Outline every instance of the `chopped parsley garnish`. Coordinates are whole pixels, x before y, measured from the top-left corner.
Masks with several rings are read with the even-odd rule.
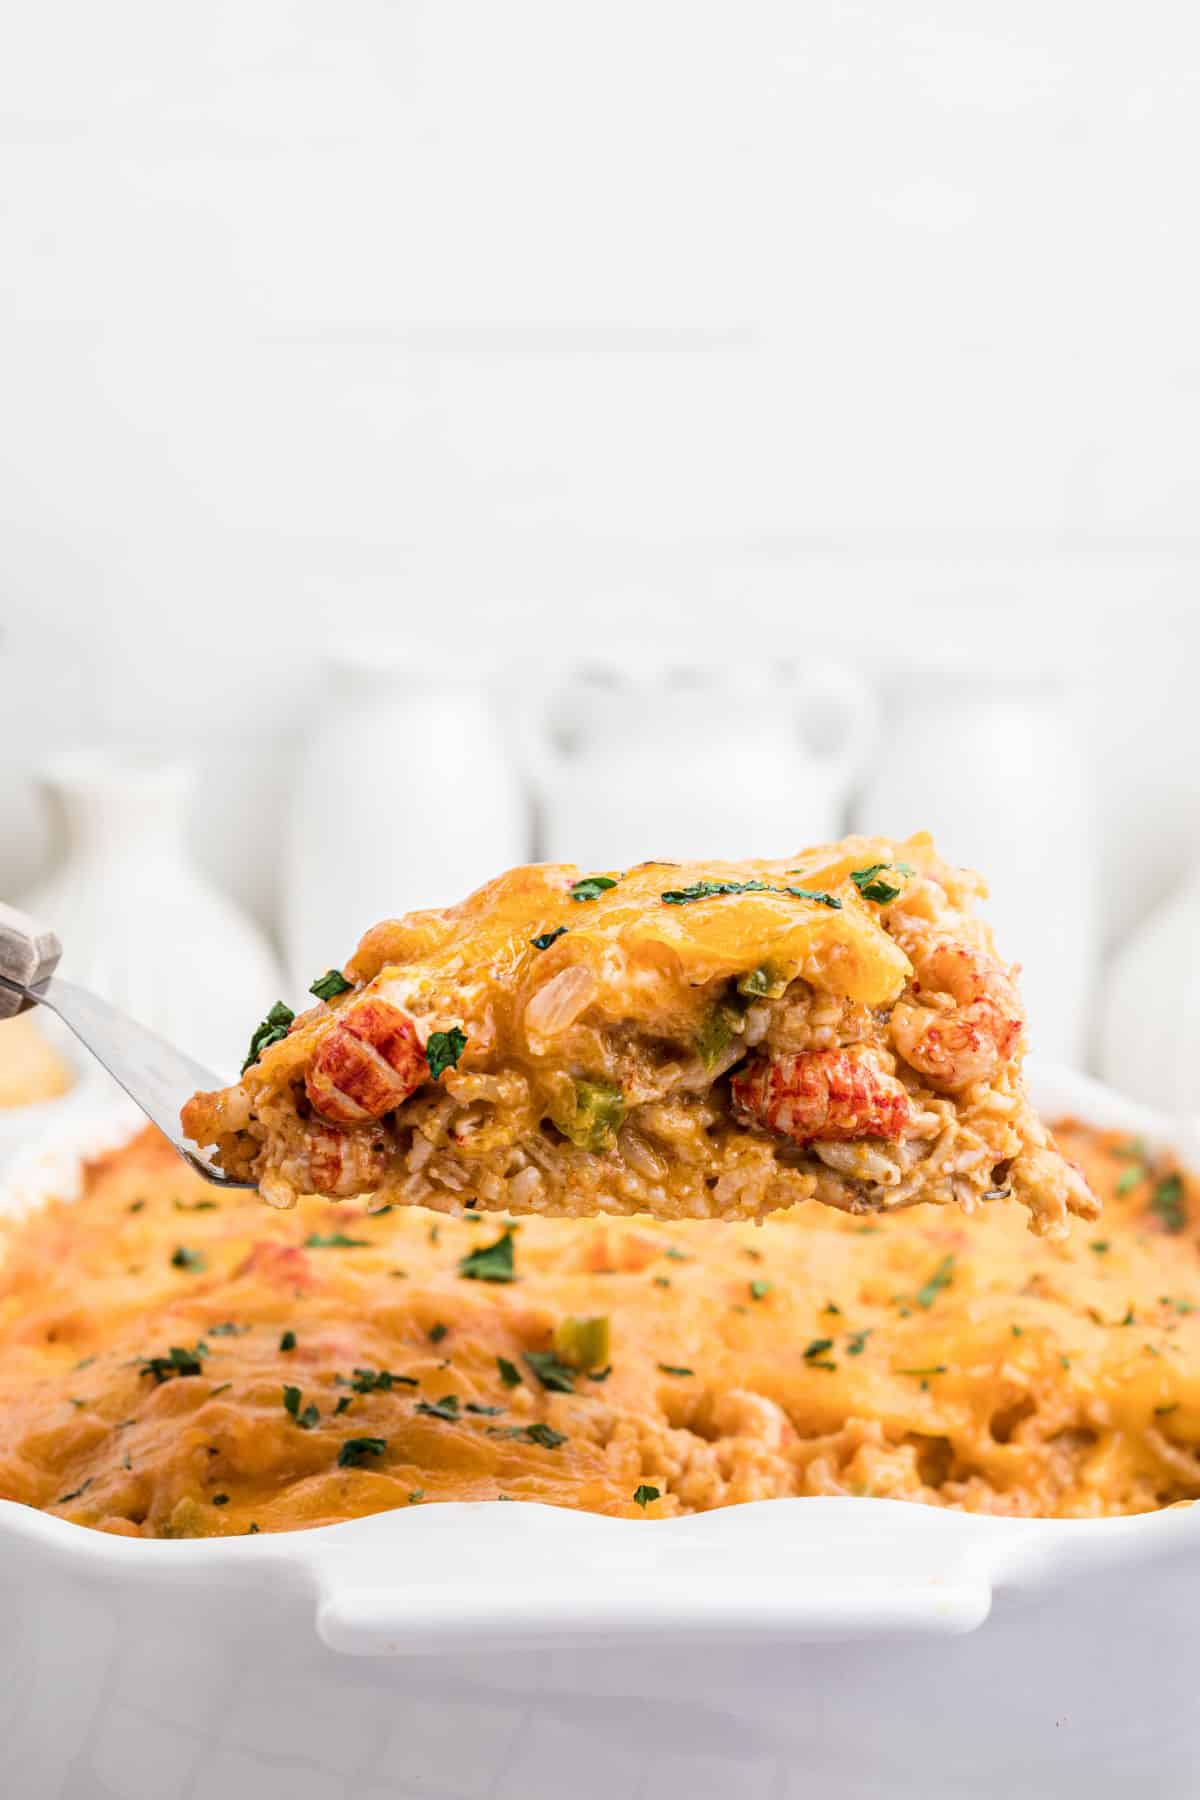
[[[1107,1254],[1110,1248],[1110,1242],[1106,1239],[1098,1239],[1089,1241],[1088,1248],[1095,1254],[1102,1255]]]
[[[521,1384],[522,1378],[517,1368],[513,1362],[502,1356],[497,1356],[496,1360],[499,1377],[503,1386],[507,1388],[512,1388]]]
[[[846,1348],[846,1355],[857,1356],[863,1353],[867,1339],[871,1334],[872,1328],[865,1328],[848,1336]]]
[[[687,1262],[695,1259],[690,1255],[680,1250],[676,1247],[672,1245],[667,1247],[664,1252],[667,1259],[680,1262]]]
[[[655,1486],[647,1484],[640,1484],[632,1496],[634,1503],[644,1510],[648,1504],[661,1498],[660,1490]]]
[[[1133,1306],[1130,1304],[1127,1308],[1126,1314],[1119,1322],[1120,1327],[1128,1327],[1136,1324],[1136,1318]]]
[[[612,1365],[610,1364],[602,1369],[588,1373],[587,1379],[597,1383],[601,1383],[607,1380],[612,1372]]]
[[[139,1198],[131,1201],[126,1209],[129,1214],[135,1214],[141,1212],[146,1207],[147,1201],[143,1198]]]
[[[188,1203],[176,1197],[172,1200],[174,1209],[179,1212],[198,1212],[212,1210],[219,1210],[218,1202],[212,1200],[203,1199]]]
[[[419,1504],[425,1497],[425,1490],[420,1488],[409,1491],[407,1498],[409,1504]]]
[[[833,1347],[833,1339],[827,1338],[817,1338],[810,1341],[803,1353],[805,1361],[810,1361],[817,1357],[822,1356]]]
[[[377,1370],[369,1367],[354,1367],[352,1378],[348,1380],[341,1376],[335,1376],[335,1384],[350,1386],[356,1393],[365,1394],[376,1391],[389,1392],[396,1385],[419,1387],[418,1378],[394,1373],[386,1369]]]
[[[233,1385],[231,1381],[227,1381],[211,1389],[209,1394],[209,1398],[215,1397],[231,1389]]]
[[[86,1492],[93,1483],[93,1478],[88,1478],[79,1487],[66,1493],[52,1503],[58,1505],[67,1503],[76,1499]]]
[[[877,863],[861,870],[852,871],[850,878],[863,898],[882,904],[889,903],[899,896],[901,889],[890,882],[878,879],[882,872],[893,867],[907,874],[913,873],[906,865],[897,864]]]
[[[616,879],[602,874],[579,879],[571,887],[570,896],[573,901],[582,903],[596,900],[603,892],[613,889],[617,884]]]
[[[574,1393],[576,1371],[558,1358],[553,1351],[529,1351],[523,1353],[523,1360],[532,1371],[543,1388],[549,1391]]]
[[[434,1032],[429,1035],[425,1050],[426,1058],[432,1078],[437,1081],[446,1070],[456,1067],[467,1045],[467,1035],[457,1026],[445,1031]]]
[[[428,1336],[429,1340],[432,1344],[436,1345],[442,1341],[448,1333],[449,1328],[445,1323],[438,1321],[429,1329]]]
[[[294,1011],[281,1002],[276,1002],[252,1035],[246,1058],[240,1072],[244,1073],[260,1056],[265,1049],[286,1037],[295,1017]]]
[[[832,909],[838,910],[842,909],[842,903],[839,899],[825,891],[815,890],[810,890],[800,887],[788,886],[781,891],[791,896],[815,902]]]
[[[1116,1182],[1114,1192],[1119,1196],[1126,1194],[1146,1178],[1147,1170],[1143,1164],[1135,1162],[1124,1169]]]
[[[211,1496],[211,1503],[215,1506],[223,1506],[228,1504],[230,1496],[226,1493],[218,1493]]]
[[[458,1264],[458,1275],[463,1278],[502,1284],[511,1283],[516,1279],[514,1268],[514,1232],[510,1227],[498,1240],[469,1252],[461,1258]]]
[[[302,1408],[302,1393],[300,1387],[284,1384],[282,1391],[283,1407],[301,1429],[311,1430],[319,1423],[320,1415],[317,1406],[311,1402]]]
[[[1173,1412],[1178,1409],[1179,1402],[1175,1402],[1158,1406],[1153,1409],[1155,1416],[1165,1416]]]
[[[358,1467],[363,1465],[368,1458],[381,1456],[385,1452],[387,1440],[381,1437],[365,1436],[345,1440],[340,1448],[337,1460],[338,1467]]]
[[[201,1374],[203,1361],[208,1352],[207,1345],[200,1339],[192,1349],[181,1346],[172,1346],[166,1356],[156,1356],[141,1360],[138,1374],[152,1374],[157,1385],[173,1376],[192,1376]]]
[[[492,1435],[523,1441],[549,1449],[557,1448],[567,1441],[566,1435],[553,1430],[550,1426],[542,1422],[537,1422],[526,1426],[502,1428],[494,1427],[488,1428]]]
[[[97,1355],[93,1354],[84,1357],[77,1361],[73,1366],[73,1372],[78,1372],[94,1364],[97,1360]]]
[[[206,1327],[207,1335],[220,1337],[240,1335],[251,1330],[251,1325],[241,1325],[232,1321],[224,1321]]]
[[[180,1245],[175,1250],[170,1259],[171,1265],[178,1269],[196,1273],[203,1271],[207,1265],[207,1258],[199,1251]]]
[[[924,1309],[929,1309],[933,1305],[938,1293],[951,1284],[956,1259],[952,1253],[944,1257],[925,1284],[918,1290],[915,1297],[918,1305]]]
[[[338,1231],[327,1233],[312,1232],[304,1239],[304,1247],[309,1249],[369,1247],[370,1240],[355,1238]]]
[[[919,1377],[925,1377],[948,1372],[948,1365],[937,1364],[919,1367],[899,1369],[895,1372],[900,1375]]]
[[[1194,1304],[1184,1299],[1164,1295],[1160,1297],[1160,1304],[1170,1307],[1179,1315],[1185,1316],[1194,1312],[1196,1308]]]
[[[260,1534],[260,1528],[258,1524],[252,1521],[249,1525],[247,1529],[246,1535]]]
[[[288,1329],[280,1337],[278,1349],[282,1352],[290,1352],[296,1348],[297,1341],[295,1331]]]
[[[769,1280],[756,1279],[749,1282],[749,1290],[752,1300],[760,1301],[767,1297],[772,1290],[773,1285]]]
[[[1176,1235],[1182,1233],[1187,1226],[1187,1213],[1182,1176],[1177,1172],[1173,1172],[1156,1183],[1150,1205],[1150,1211],[1162,1221],[1169,1234]]]
[[[683,905],[708,898],[752,892],[763,892],[770,891],[766,883],[755,880],[747,882],[700,880],[684,888],[663,892],[660,897],[666,905]]]
[[[559,938],[567,933],[568,929],[565,925],[559,927],[537,936],[530,940],[533,946],[540,951],[545,951]]]
[[[317,998],[326,1002],[352,989],[353,984],[344,977],[340,971],[331,968],[311,984],[308,991]]]
[[[458,1417],[460,1403],[457,1394],[450,1393],[431,1403],[423,1401],[417,1402],[415,1410],[418,1414],[435,1418],[443,1422],[455,1422]]]
[[[339,1416],[345,1412],[351,1406],[353,1397],[349,1395],[342,1395],[338,1399],[334,1409],[334,1417]]]
[[[656,1365],[660,1371],[670,1376],[684,1378],[694,1376],[694,1370],[690,1367],[679,1365],[672,1365],[660,1362]]]
[[[670,1288],[672,1284],[670,1278],[664,1275],[657,1275],[653,1277],[653,1284],[658,1287],[665,1288]]]

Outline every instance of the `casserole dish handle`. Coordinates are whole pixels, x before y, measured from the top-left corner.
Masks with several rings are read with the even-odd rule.
[[[940,1535],[925,1530],[917,1508],[884,1502],[910,1516],[887,1534],[811,1530],[819,1510],[830,1528],[846,1501],[763,1502],[685,1519],[637,1522],[526,1504],[436,1505],[356,1522],[337,1549],[330,1543],[315,1568],[318,1634],[331,1649],[349,1654],[409,1654],[599,1646],[648,1637],[661,1642],[767,1639],[800,1643],[958,1635],[977,1628],[989,1614],[992,1587],[986,1565],[939,1516]],[[869,1522],[859,1502],[858,1509],[856,1528]]]

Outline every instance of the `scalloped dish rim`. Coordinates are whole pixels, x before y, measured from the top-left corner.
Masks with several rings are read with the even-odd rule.
[[[665,1520],[614,1519],[528,1502],[502,1508],[483,1502],[453,1502],[256,1537],[152,1542],[114,1537],[11,1501],[0,1501],[0,1543],[19,1539],[100,1578],[154,1578],[225,1565],[249,1576],[288,1569],[325,1590],[321,1570],[352,1568],[355,1549],[377,1552],[381,1541],[412,1545],[444,1540],[448,1530],[470,1546],[471,1582],[451,1583],[459,1608],[453,1619],[455,1642],[471,1632],[474,1620],[502,1614],[512,1583],[503,1574],[489,1586],[489,1554],[496,1545],[528,1549],[532,1529],[537,1539],[537,1569],[551,1616],[578,1624],[584,1596],[595,1599],[595,1567],[578,1555],[581,1544],[619,1551],[618,1564],[627,1565],[631,1549],[640,1579],[651,1578],[643,1598],[657,1605],[656,1575],[665,1576],[674,1623],[687,1624],[688,1596],[669,1568],[679,1551],[722,1552],[722,1587],[752,1584],[743,1612],[762,1606],[762,1627],[769,1630],[774,1612],[765,1579],[778,1571],[782,1536],[798,1557],[824,1548],[833,1525],[839,1552],[870,1545],[877,1576],[881,1549],[896,1556],[892,1576],[935,1583],[924,1548],[941,1539],[975,1568],[984,1586],[955,1608],[949,1576],[942,1630],[969,1630],[986,1618],[990,1582],[1026,1584],[1048,1577],[1051,1547],[1056,1574],[1156,1551],[1200,1530],[1200,1508],[1183,1507],[1099,1520],[1009,1519],[928,1508],[909,1502],[870,1498],[776,1498]],[[76,1114],[17,1154],[0,1177],[0,1214],[17,1215],[52,1197],[76,1197],[84,1162],[124,1144],[145,1122],[130,1101],[111,1100]],[[1051,1116],[1072,1115],[1172,1145],[1200,1167],[1200,1130],[1121,1097],[1086,1075],[1031,1059],[1027,1069],[1034,1103]],[[697,1629],[717,1624],[701,1591],[691,1603]],[[322,1634],[334,1648],[364,1648],[323,1625]],[[647,1629],[644,1604],[627,1608],[632,1628]],[[923,1574],[911,1576],[914,1548]],[[421,1616],[411,1616],[407,1628],[423,1628]]]

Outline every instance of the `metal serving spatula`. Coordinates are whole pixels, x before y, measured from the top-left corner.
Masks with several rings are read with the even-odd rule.
[[[0,1021],[38,1004],[46,1007],[60,1018],[115,1079],[187,1163],[206,1180],[229,1188],[253,1188],[253,1183],[231,1178],[191,1147],[182,1135],[178,1111],[192,1092],[224,1085],[215,1075],[96,996],[54,975],[63,948],[56,934],[15,909],[0,903]]]

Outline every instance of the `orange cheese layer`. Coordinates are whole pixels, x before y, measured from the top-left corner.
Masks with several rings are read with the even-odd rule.
[[[406,1208],[369,1216],[361,1207],[308,1200],[286,1214],[203,1185],[151,1133],[92,1166],[79,1201],[53,1203],[5,1229],[0,1246],[0,1496],[126,1535],[185,1536],[284,1530],[439,1500],[534,1500],[633,1517],[658,1517],[778,1495],[872,1494],[1013,1514],[1097,1515],[1153,1509],[1200,1493],[1200,1187],[1117,1138],[1068,1125],[1059,1134],[1107,1202],[1101,1226],[1075,1221],[1061,1243],[1032,1238],[1018,1206],[998,1203],[968,1225],[934,1206],[867,1223],[809,1204],[756,1226],[524,1219],[505,1243],[503,1220],[457,1221]],[[565,1347],[587,1340],[564,1320],[606,1319],[608,1368],[572,1367]],[[470,1252],[502,1242],[483,1267],[512,1281],[471,1278]]]
[[[599,876],[552,864],[512,869],[455,906],[386,922],[370,931],[347,966],[316,981],[323,1001],[297,1018],[281,1003],[255,1031],[243,1080],[227,1089],[193,1095],[181,1112],[186,1134],[281,1208],[305,1194],[424,1206],[456,1215],[464,1208],[561,1218],[599,1214],[750,1222],[808,1199],[867,1215],[938,1199],[969,1212],[1011,1192],[1029,1208],[1034,1230],[1056,1236],[1071,1212],[1091,1217],[1096,1202],[1047,1141],[1020,1084],[1024,1013],[1014,974],[995,954],[986,923],[973,912],[980,878],[944,864],[924,833],[902,843],[855,837],[776,862],[652,864]]]

